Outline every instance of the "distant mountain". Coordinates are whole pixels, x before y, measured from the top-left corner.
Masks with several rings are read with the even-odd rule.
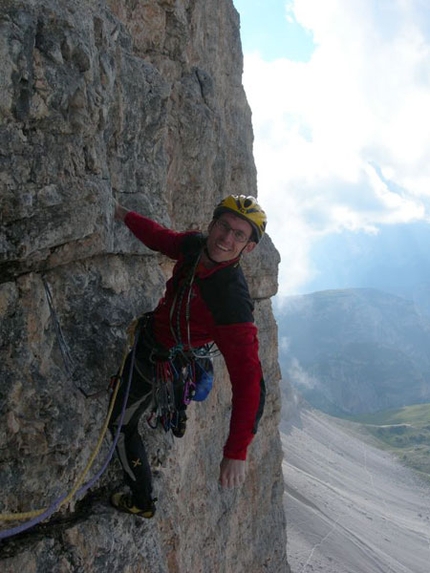
[[[312,247],[309,255],[314,273],[312,280],[304,285],[305,289],[300,294],[331,289],[364,287],[373,288],[401,296],[413,301],[430,317],[430,252],[428,248],[430,241],[430,223],[421,221],[414,223],[391,225],[381,225],[375,234],[346,231],[321,237]]]
[[[280,345],[279,356],[282,373],[310,404],[330,414],[339,415],[373,412],[423,402],[430,401],[430,320],[417,311],[414,304],[406,299],[373,289],[350,289],[317,292],[307,295],[288,297],[277,313]]]

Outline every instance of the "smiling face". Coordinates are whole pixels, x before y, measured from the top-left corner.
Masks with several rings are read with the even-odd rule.
[[[245,220],[230,213],[224,213],[217,219],[212,221],[209,227],[209,233],[207,243],[207,251],[211,260],[218,263],[226,262],[237,258],[242,252],[245,253],[252,251],[256,245],[255,241],[251,241],[252,229],[251,225]]]

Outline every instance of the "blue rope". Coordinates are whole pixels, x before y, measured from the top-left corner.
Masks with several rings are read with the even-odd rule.
[[[77,491],[76,495],[81,496],[91,487],[92,487],[105,471],[113,456],[119,437],[122,427],[125,415],[126,407],[130,390],[135,360],[135,356],[138,337],[138,333],[136,333],[132,350],[132,354],[130,370],[119,423],[113,442],[102,467],[96,475]],[[20,525],[0,532],[0,540],[8,538],[23,532],[35,526],[51,516],[57,511],[58,507],[68,494],[63,494],[50,505],[43,513]]]

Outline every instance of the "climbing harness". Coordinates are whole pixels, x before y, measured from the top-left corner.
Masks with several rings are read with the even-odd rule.
[[[82,496],[99,479],[106,469],[111,460],[117,444],[124,419],[128,397],[131,385],[133,368],[130,368],[119,424],[112,444],[101,468],[97,474],[88,482],[82,486],[86,476],[90,470],[101,447],[104,438],[107,432],[110,420],[119,388],[121,378],[125,363],[131,347],[131,365],[134,366],[138,336],[137,330],[133,335],[132,345],[129,338],[122,362],[118,379],[113,392],[107,416],[95,448],[86,466],[68,494],[64,494],[53,502],[48,508],[21,513],[4,514],[0,514],[0,521],[18,521],[24,519],[30,519],[25,523],[7,530],[0,531],[0,540],[16,535],[40,523],[48,518],[60,509],[60,507],[70,502],[75,495]]]
[[[176,344],[170,349],[161,348],[154,339],[152,328],[152,319],[153,313],[146,313],[141,319],[143,326],[141,331],[144,337],[144,342],[154,368],[152,379],[153,390],[152,395],[152,408],[147,420],[149,427],[155,429],[160,425],[167,432],[171,430],[174,436],[183,437],[186,419],[185,410],[192,400],[201,401],[205,399],[212,387],[213,375],[213,369],[211,358],[219,354],[214,343],[195,348],[191,342],[190,317],[190,308],[194,282],[197,268],[200,262],[203,250],[201,249],[189,263],[189,268],[185,267],[182,281],[178,281],[177,288],[170,309],[169,317],[170,331]],[[185,315],[186,345],[184,343],[181,330],[181,314]]]
[[[200,375],[204,370],[199,363],[203,361],[210,365],[205,369],[213,373],[212,363],[207,354],[209,347],[200,349],[197,358],[197,349],[190,351],[185,351],[180,343],[169,350],[161,346],[155,341],[153,333],[153,313],[149,312],[143,315],[139,320],[140,326],[139,355],[145,357],[146,362],[136,361],[135,368],[135,373],[143,382],[151,384],[151,403],[146,420],[148,425],[151,429],[162,428],[167,432],[171,431],[175,437],[182,437],[185,431],[186,409],[194,398],[200,379]]]
[[[164,391],[161,396],[162,401],[155,399],[156,411],[151,414],[152,418],[160,420],[165,430],[171,429],[174,435],[181,438],[185,430],[184,423],[186,419],[185,410],[192,400],[202,401],[206,398],[212,386],[213,378],[213,369],[211,357],[220,354],[213,343],[195,349],[191,344],[190,311],[191,301],[196,273],[204,249],[201,249],[190,266],[175,294],[170,310],[170,328],[172,336],[176,342],[176,346],[170,350],[169,367],[164,366],[159,379],[164,386]],[[184,352],[184,345],[181,332],[181,311],[184,311],[186,328],[187,346],[188,350]],[[173,409],[171,397],[165,394],[173,384]],[[200,365],[203,360],[206,364],[205,369]],[[203,382],[207,388],[203,391]]]

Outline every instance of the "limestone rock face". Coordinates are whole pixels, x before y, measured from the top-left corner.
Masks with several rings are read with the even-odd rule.
[[[112,442],[109,435],[100,440],[109,402],[107,382],[119,367],[125,348],[127,327],[134,318],[155,307],[171,269],[171,262],[143,246],[113,218],[114,199],[175,229],[206,228],[214,205],[229,192],[256,194],[256,174],[252,153],[251,117],[241,82],[242,62],[238,15],[230,0],[2,0],[0,7],[1,40],[0,111],[1,170],[0,289],[1,335],[0,377],[0,526],[3,534],[38,518],[33,514],[9,522],[12,513],[25,513],[58,506],[51,519],[6,539],[0,549],[1,571],[64,572],[80,571],[219,573],[287,572],[281,447],[278,432],[280,405],[276,328],[269,299],[276,292],[278,255],[268,236],[244,264],[257,311],[262,361],[268,388],[265,414],[249,453],[247,483],[238,491],[221,491],[217,482],[223,444],[227,436],[230,410],[230,385],[222,359],[216,359],[216,385],[207,401],[190,406],[187,434],[179,441],[160,431],[143,430],[155,471],[155,488],[159,501],[155,519],[143,520],[118,513],[109,506],[107,493],[121,482],[121,471],[115,458],[102,472]]]

